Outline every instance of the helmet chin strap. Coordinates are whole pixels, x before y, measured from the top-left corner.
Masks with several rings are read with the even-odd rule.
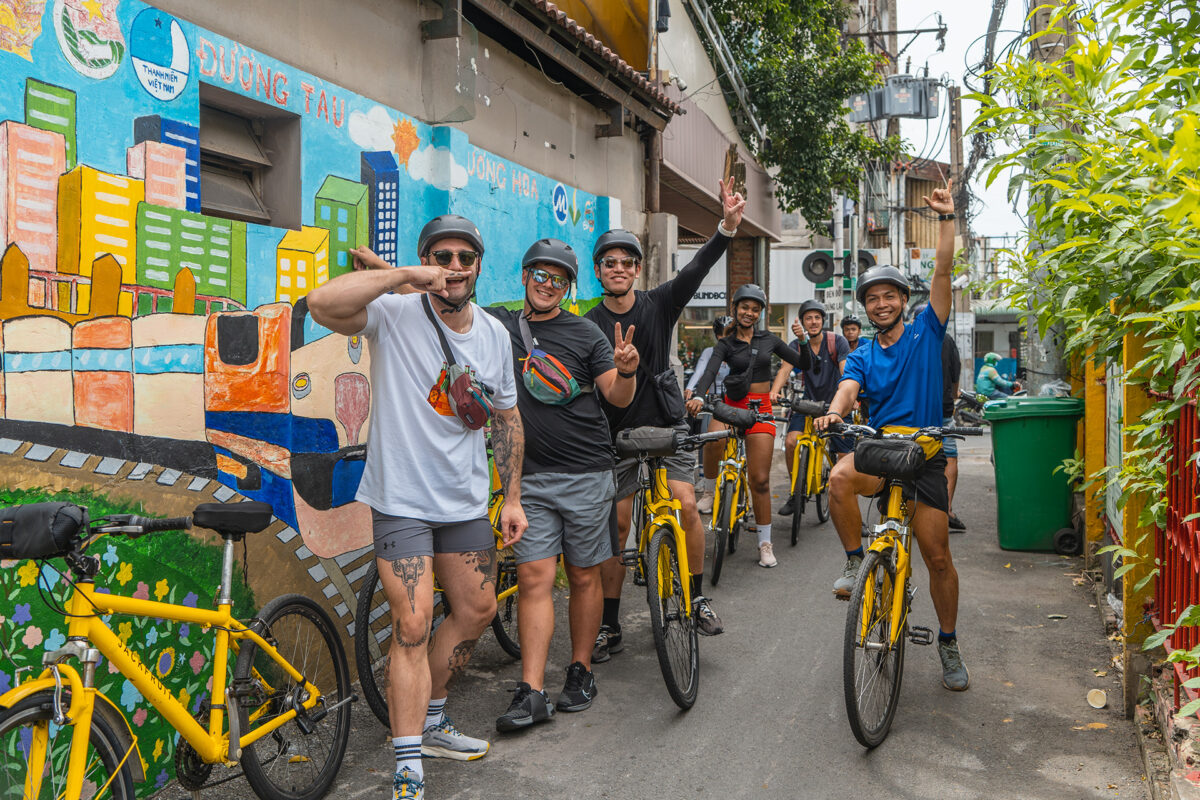
[[[880,326],[871,319],[871,324],[876,330],[878,336],[886,335],[889,332],[902,322],[903,316],[902,314],[898,314],[895,320],[885,326]]]
[[[606,297],[621,298],[628,295],[632,290],[632,286],[624,291],[625,292],[617,293],[606,290],[602,290],[602,296]]]
[[[433,297],[438,300],[444,307],[441,311],[442,314],[450,314],[460,312],[470,304],[476,295],[474,289],[462,302],[456,305],[447,299],[435,293]]]

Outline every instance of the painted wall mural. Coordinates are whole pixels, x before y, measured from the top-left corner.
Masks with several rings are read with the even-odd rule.
[[[183,475],[219,500],[239,496],[271,502],[281,526],[272,539],[292,559],[317,561],[300,569],[314,584],[279,589],[322,593],[349,631],[355,584],[365,570],[370,514],[352,500],[364,463],[371,395],[368,352],[359,338],[334,335],[310,320],[304,295],[352,267],[349,249],[366,243],[392,263],[414,263],[417,232],[430,217],[452,211],[476,221],[487,245],[477,297],[481,305],[520,302],[520,255],[538,237],[562,238],[584,255],[619,212],[619,202],[561,183],[475,146],[459,129],[428,124],[134,0],[0,0],[0,437],[0,452],[65,452],[64,469],[98,456],[97,477],[129,465],[128,481],[155,474],[167,486]],[[204,83],[293,115],[299,126],[299,226],[288,229],[228,219],[204,211],[200,94]],[[18,609],[38,602],[26,565],[4,564],[0,574],[0,632],[40,653],[51,632]],[[582,269],[574,301],[586,307],[601,294],[597,279]],[[118,581],[127,556],[118,551],[110,564]]]

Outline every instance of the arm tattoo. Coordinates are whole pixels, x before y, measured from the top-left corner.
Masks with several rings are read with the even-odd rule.
[[[411,611],[415,614],[415,592],[421,577],[426,570],[426,556],[412,556],[391,561],[391,566],[394,576],[398,577],[405,588],[410,604]],[[399,633],[396,637],[399,641]]]
[[[489,582],[495,586],[496,574],[497,552],[493,547],[485,550],[467,552],[463,554],[465,558],[465,563],[469,566],[473,565],[478,573],[483,576],[480,585],[481,591]]]
[[[492,434],[493,457],[502,483],[506,492],[513,496],[519,496],[519,484],[523,467],[524,447],[524,435],[522,421],[515,407],[507,413],[497,413],[494,419]]]
[[[455,646],[448,660],[449,674],[447,681],[447,687],[453,683],[464,673],[471,656],[476,640],[465,640]]]

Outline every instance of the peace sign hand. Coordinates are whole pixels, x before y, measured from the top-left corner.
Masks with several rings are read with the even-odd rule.
[[[636,326],[629,326],[627,333],[623,335],[621,323],[617,322],[615,326],[614,349],[614,363],[619,372],[626,373],[631,373],[635,371],[640,361],[640,356],[632,341]]]
[[[740,193],[733,192],[734,184],[734,179],[732,175],[724,181],[719,181],[719,194],[722,206],[723,218],[723,224],[726,230],[735,231],[741,222],[746,201]]]
[[[931,197],[923,195],[923,199],[931,210],[939,214],[947,214],[956,212],[952,193],[953,179],[948,179],[945,188],[938,188],[934,190]]]

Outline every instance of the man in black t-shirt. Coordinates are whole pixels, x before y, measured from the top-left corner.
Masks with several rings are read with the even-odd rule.
[[[674,278],[648,291],[635,290],[643,254],[638,238],[626,230],[611,230],[599,237],[593,253],[595,271],[604,291],[604,300],[585,315],[607,336],[613,336],[617,323],[634,332],[632,342],[640,357],[634,402],[623,408],[602,402],[613,436],[624,429],[647,425],[677,428],[686,434],[690,428],[681,415],[673,418],[664,409],[655,378],[670,370],[669,351],[674,325],[710,270],[723,254],[741,221],[745,202],[739,193],[732,193],[732,178],[720,185],[723,220],[717,231]],[[687,556],[692,582],[691,590],[699,632],[711,636],[722,632],[720,621],[701,592],[706,532],[696,507],[693,479],[695,455],[682,452],[665,460],[671,495],[681,503],[681,520],[687,539]],[[618,553],[602,569],[604,589],[604,616],[591,660],[601,663],[622,648],[619,618],[619,605],[625,570]],[[636,482],[636,459],[627,459],[616,465],[618,542],[623,545],[629,535]],[[678,383],[668,384],[672,390],[679,394]],[[677,402],[682,410],[682,395]]]
[[[601,620],[602,600],[600,565],[612,556],[610,513],[615,491],[611,437],[599,398],[616,407],[628,406],[636,394],[638,353],[630,342],[634,331],[623,332],[617,322],[614,333],[615,348],[594,324],[559,307],[577,273],[577,260],[572,247],[556,239],[542,239],[530,247],[523,260],[524,309],[516,311],[494,306],[485,310],[501,322],[511,335],[519,408],[527,439],[521,485],[522,503],[530,526],[515,545],[521,617],[519,636],[522,658],[522,679],[507,711],[496,720],[499,731],[513,731],[549,719],[555,710],[574,712],[590,707],[597,685],[588,665]],[[558,555],[563,554],[570,591],[572,657],[563,690],[553,706],[544,689],[544,674],[554,626],[553,588]]]

